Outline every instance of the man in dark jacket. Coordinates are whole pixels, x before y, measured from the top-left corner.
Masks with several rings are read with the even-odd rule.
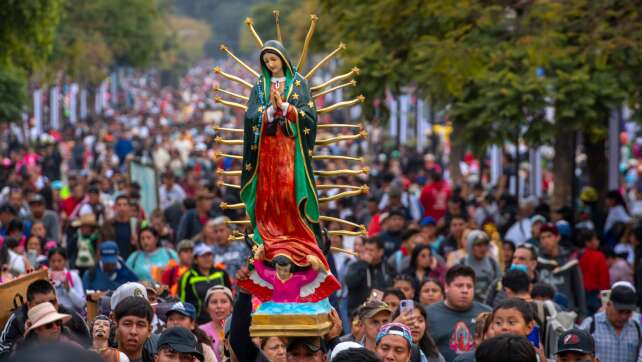
[[[545,224],[540,231],[540,237],[541,255],[538,259],[538,265],[537,269],[540,281],[545,282],[553,286],[556,290],[568,298],[568,309],[576,311],[580,317],[587,316],[587,311],[584,284],[576,255],[565,248],[559,245],[560,239],[559,231],[555,225],[551,224]]]
[[[85,290],[104,291],[117,289],[121,285],[127,282],[134,282],[139,280],[135,273],[131,270],[119,256],[119,249],[117,244],[113,241],[105,241],[100,244],[99,249],[100,258],[96,266],[83,275],[83,285]]]
[[[203,190],[198,193],[196,197],[196,208],[188,210],[182,215],[177,231],[176,239],[178,240],[191,239],[200,232],[210,216],[210,211],[214,197],[214,195],[207,190]]]
[[[74,340],[84,346],[89,346],[90,342],[90,337],[88,328],[83,319],[73,311],[69,310],[58,304],[54,288],[48,280],[36,280],[29,285],[27,289],[27,303],[21,306],[13,312],[5,324],[0,335],[0,360],[4,360],[12,353],[15,344],[23,339],[25,330],[25,323],[28,318],[28,310],[36,305],[47,302],[52,303],[60,313],[72,315],[71,319],[66,325],[69,329]]]
[[[132,221],[131,217],[132,213],[129,203],[129,197],[123,194],[121,194],[115,198],[115,213],[114,218],[107,221],[102,225],[101,234],[103,240],[111,240],[115,241],[119,248],[119,255],[126,260],[129,256],[132,250],[133,241],[135,230],[132,230]]]
[[[391,286],[393,282],[394,272],[387,264],[383,262],[384,250],[384,241],[377,237],[364,240],[364,251],[361,259],[351,264],[349,267],[345,277],[345,282],[349,290],[348,299],[348,308],[349,312],[355,309],[367,299],[373,289],[382,291]]]

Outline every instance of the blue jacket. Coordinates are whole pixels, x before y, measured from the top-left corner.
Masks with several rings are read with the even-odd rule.
[[[118,263],[119,267],[116,271],[108,274],[102,270],[102,263],[84,273],[83,280],[83,285],[86,290],[105,291],[110,290],[114,290],[126,282],[135,282],[139,280],[135,273],[125,264],[123,260],[119,258],[119,262]]]

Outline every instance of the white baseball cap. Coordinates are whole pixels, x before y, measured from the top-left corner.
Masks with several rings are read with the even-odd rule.
[[[342,342],[336,345],[334,349],[333,349],[331,353],[330,360],[331,361],[341,352],[350,349],[354,348],[358,349],[360,348],[364,348],[363,346],[356,342],[350,341],[345,341],[347,342]]]
[[[147,289],[142,284],[135,282],[129,282],[122,285],[115,290],[111,297],[110,302],[112,312],[122,300],[130,296],[141,297],[148,301]]]

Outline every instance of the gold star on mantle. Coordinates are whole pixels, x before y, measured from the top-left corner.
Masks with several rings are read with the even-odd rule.
[[[308,135],[310,132],[310,128],[305,128],[304,130],[304,134]]]
[[[259,129],[257,126],[253,126],[252,129],[252,131],[256,133],[257,131],[258,133]]]
[[[246,163],[245,168],[247,171],[251,171],[252,170],[252,166],[251,163]]]
[[[257,145],[253,144],[253,146],[252,144],[250,148],[252,151],[256,151],[257,149]]]
[[[293,93],[291,97],[292,99],[296,101],[297,100],[299,99],[299,95],[297,93]]]
[[[259,112],[263,112],[263,106],[259,106],[258,109]]]
[[[301,86],[301,82],[300,80],[296,80],[295,79],[294,84],[296,87],[300,87]]]
[[[311,99],[308,104],[308,105],[310,108],[314,108],[315,105],[313,101]]]
[[[300,110],[299,113],[301,117],[305,117],[305,112],[302,110]]]

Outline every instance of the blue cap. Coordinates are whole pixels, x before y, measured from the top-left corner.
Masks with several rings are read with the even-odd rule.
[[[107,241],[100,243],[99,249],[100,251],[100,257],[103,263],[114,264],[118,262],[118,258],[119,252],[118,245],[113,241]]]
[[[426,226],[431,225],[435,226],[436,224],[436,223],[435,219],[431,216],[426,216],[422,218],[421,222],[421,226]]]
[[[191,303],[183,302],[178,302],[174,304],[173,304],[171,308],[166,312],[166,317],[169,317],[170,314],[175,313],[179,313],[185,316],[189,317],[193,320],[197,319],[196,318],[196,312],[195,308]]]

